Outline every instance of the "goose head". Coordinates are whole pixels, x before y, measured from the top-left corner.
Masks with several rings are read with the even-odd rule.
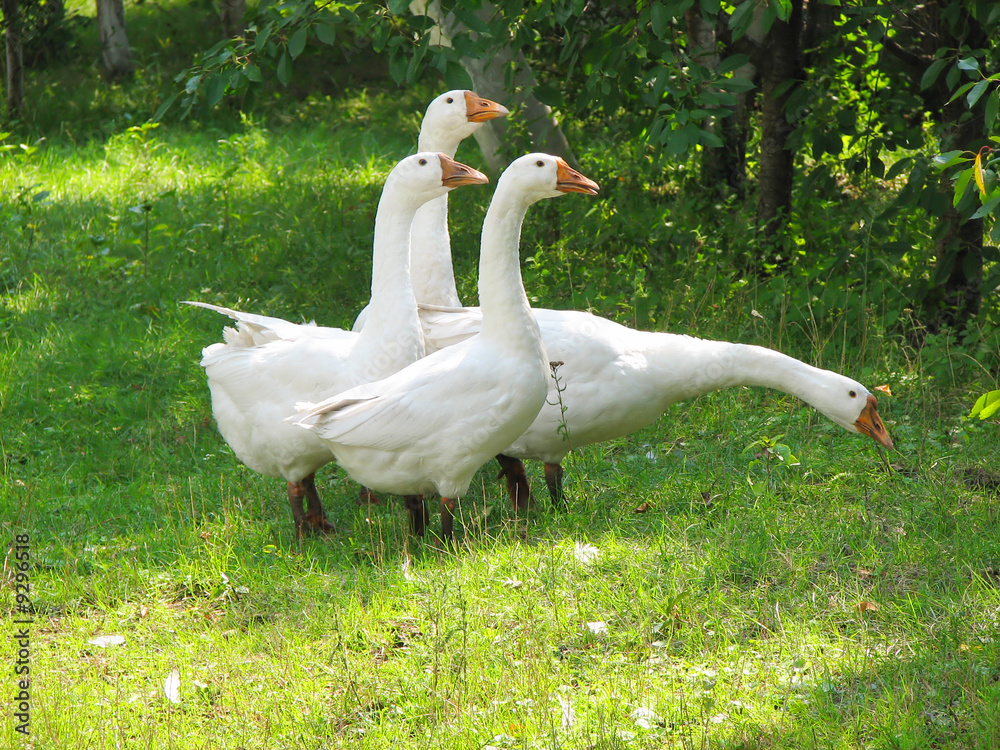
[[[487,176],[475,169],[459,162],[443,153],[427,152],[419,152],[400,161],[393,169],[387,177],[383,193],[392,193],[395,200],[402,202],[406,196],[418,205],[443,195],[453,188],[464,185],[489,183]]]
[[[452,90],[444,93],[432,100],[425,113],[421,126],[420,141],[437,150],[449,151],[453,154],[461,141],[471,135],[489,120],[506,116],[510,112],[504,106],[466,90]]]
[[[574,192],[590,195],[597,195],[599,188],[597,183],[570,167],[562,158],[542,153],[532,153],[520,157],[512,162],[502,174],[498,183],[498,191],[501,184],[505,185],[507,190],[516,191],[529,204],[545,198],[556,197],[565,193]]]
[[[827,371],[821,371],[823,376],[808,400],[818,410],[846,430],[868,436],[887,449],[893,449],[893,443],[877,411],[877,400],[863,385],[849,378]]]

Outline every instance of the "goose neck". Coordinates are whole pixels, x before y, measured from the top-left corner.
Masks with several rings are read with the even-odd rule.
[[[448,225],[448,195],[427,202],[417,212],[413,220],[410,235],[410,274],[415,298],[420,303],[458,307],[460,303],[455,283]]]
[[[363,330],[371,335],[382,335],[390,328],[401,328],[410,323],[419,326],[416,310],[416,304],[410,279],[410,225],[420,204],[407,197],[404,191],[385,188],[376,213],[373,243],[371,298],[369,305],[367,322]]]
[[[421,132],[418,136],[417,152],[434,152],[443,153],[454,159],[462,139],[461,137],[456,137],[441,133],[427,133]]]
[[[674,401],[693,397],[730,387],[745,386],[770,387],[810,402],[811,381],[818,369],[793,358],[765,347],[666,334],[652,334],[648,354],[652,372],[662,379],[676,384]]]
[[[484,221],[481,240],[479,287],[479,300],[483,318],[482,333],[489,335],[516,335],[520,331],[530,331],[533,326],[537,338],[537,325],[531,312],[522,282],[520,270],[519,247],[522,224],[529,204],[505,193],[494,197]]]

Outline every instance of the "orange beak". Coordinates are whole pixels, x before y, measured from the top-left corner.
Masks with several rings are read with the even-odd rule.
[[[894,445],[877,411],[877,400],[873,395],[869,395],[865,406],[854,425],[860,433],[870,437],[889,450],[893,449]]]
[[[467,108],[467,119],[474,123],[485,122],[489,120],[505,116],[509,114],[509,110],[502,105],[487,99],[478,96],[474,93],[470,91],[466,91],[465,96]]]
[[[575,192],[590,195],[597,195],[599,191],[599,185],[579,172],[573,169],[561,158],[557,158],[557,190],[564,192]]]
[[[448,187],[476,184],[486,184],[490,181],[486,175],[471,167],[459,162],[444,154],[438,153],[442,169],[442,185]]]

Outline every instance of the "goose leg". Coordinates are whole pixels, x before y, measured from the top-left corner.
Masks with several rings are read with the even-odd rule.
[[[297,530],[301,533],[306,525],[306,521],[303,502],[307,492],[306,486],[301,482],[297,482],[287,481],[287,494],[292,513],[295,526]]]
[[[310,531],[326,533],[334,531],[335,527],[329,523],[315,485],[315,474],[313,473],[304,478],[300,484],[304,486],[306,504],[304,520]]]
[[[456,499],[442,497],[440,503],[440,507],[442,530],[442,537],[446,543],[451,544],[454,542],[453,522],[454,516],[454,511],[457,505]]]
[[[424,536],[426,528],[429,522],[429,512],[422,495],[408,495],[403,497],[403,502],[408,514],[410,533],[419,536]]]
[[[507,491],[515,511],[527,509],[532,502],[531,492],[522,460],[501,454],[497,454],[496,458],[501,467],[498,478],[503,477],[506,482]]]
[[[546,482],[550,495],[552,501],[553,507],[560,508],[564,507],[565,501],[562,485],[563,481],[563,469],[559,463],[544,463],[544,473]]]
[[[370,489],[361,485],[358,496],[358,504],[369,504],[380,505],[383,501]]]

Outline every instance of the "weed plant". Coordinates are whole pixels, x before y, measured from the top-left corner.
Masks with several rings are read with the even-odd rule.
[[[333,466],[321,473],[320,490],[338,534],[313,540],[295,536],[281,481],[257,476],[238,463],[214,428],[199,349],[220,339],[223,319],[177,303],[194,298],[284,317],[347,326],[367,300],[373,213],[384,175],[414,147],[420,112],[437,84],[400,92],[388,84],[270,103],[248,114],[222,113],[194,122],[145,125],[160,79],[150,75],[104,94],[95,109],[117,115],[73,127],[42,113],[5,141],[0,187],[8,197],[0,211],[0,523],[13,550],[15,534],[29,534],[31,558],[31,736],[17,734],[12,710],[0,717],[0,746],[48,748],[805,748],[994,748],[1000,745],[1000,555],[996,423],[962,420],[976,394],[996,388],[994,362],[972,339],[917,338],[898,294],[901,276],[886,272],[856,215],[857,204],[821,198],[801,226],[804,253],[799,276],[765,283],[745,280],[732,270],[749,241],[747,210],[735,200],[705,197],[680,165],[650,166],[645,150],[598,131],[572,130],[585,171],[604,187],[597,203],[554,201],[529,213],[521,246],[526,286],[537,305],[589,309],[627,324],[767,345],[893,391],[879,405],[899,449],[884,463],[871,442],[846,433],[790,396],[738,388],[677,405],[658,424],[629,437],[576,451],[566,460],[567,511],[548,512],[538,466],[528,466],[540,501],[527,517],[514,517],[489,465],[461,504],[463,532],[454,551],[408,539],[399,503],[359,508],[354,487]],[[452,194],[452,234],[461,295],[474,303],[478,233],[490,191],[467,188]],[[42,76],[45,97],[79,88],[84,74],[71,66]],[[13,556],[7,555],[3,612],[8,632],[17,618]],[[0,706],[14,706],[13,649],[5,647]],[[464,145],[458,158],[480,166],[474,145]],[[161,10],[146,3],[137,31]],[[868,274],[844,274],[840,259]]]

